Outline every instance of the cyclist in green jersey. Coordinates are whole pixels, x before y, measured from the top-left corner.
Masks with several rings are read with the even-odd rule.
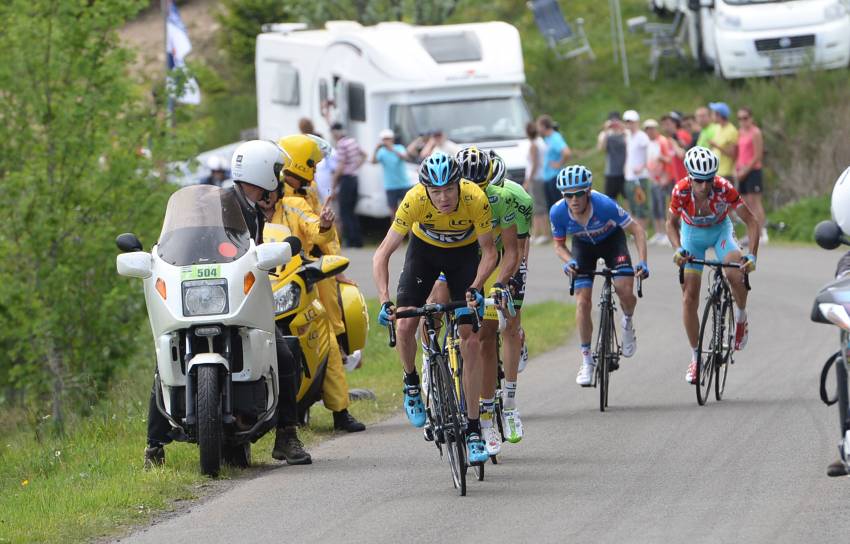
[[[507,326],[501,334],[503,342],[503,362],[505,377],[503,393],[503,427],[506,439],[513,444],[522,440],[523,432],[522,423],[516,401],[518,372],[523,344],[521,329],[521,309],[525,293],[527,276],[527,262],[530,245],[529,233],[532,223],[533,199],[520,184],[506,178],[506,169],[502,158],[491,149],[490,154],[492,169],[488,187],[502,187],[504,191],[512,196],[511,200],[515,224],[517,228],[519,263],[515,273],[508,281],[508,288],[511,294],[516,312],[515,316],[506,315]],[[482,396],[487,396],[489,389],[482,389]]]

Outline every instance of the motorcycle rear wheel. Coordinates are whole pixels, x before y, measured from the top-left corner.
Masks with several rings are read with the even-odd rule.
[[[197,370],[197,435],[200,457],[200,467],[203,474],[213,477],[219,475],[222,457],[222,416],[221,399],[218,368],[214,366],[199,366]]]

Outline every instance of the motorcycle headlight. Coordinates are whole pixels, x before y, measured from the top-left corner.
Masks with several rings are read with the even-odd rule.
[[[182,282],[183,313],[185,317],[222,314],[228,313],[228,288],[226,279],[211,279],[207,280],[198,280],[186,281]]]
[[[850,331],[850,317],[845,306],[840,304],[830,303],[821,303],[819,306],[819,310],[824,317],[832,323],[847,331]]]
[[[301,289],[299,285],[295,283],[289,283],[280,290],[274,293],[275,316],[280,315],[289,311],[297,307],[300,303]]]

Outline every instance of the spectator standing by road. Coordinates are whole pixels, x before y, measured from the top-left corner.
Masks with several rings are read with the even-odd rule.
[[[405,147],[394,142],[395,135],[392,130],[386,129],[380,132],[381,142],[377,145],[371,161],[373,164],[380,163],[383,170],[384,188],[386,193],[388,205],[391,211],[391,217],[394,217],[399,202],[411,186],[405,162],[408,157]]]
[[[440,128],[432,132],[424,146],[419,153],[419,161],[423,160],[428,157],[434,152],[439,151],[453,157],[460,150],[460,146],[454,142],[448,139],[444,132]]]
[[[719,157],[719,165],[717,174],[722,177],[726,178],[730,181],[734,179],[735,169],[735,160],[737,152],[738,132],[736,127],[729,121],[730,113],[730,108],[725,102],[717,102],[708,104],[714,115],[714,120],[717,126],[709,141],[710,149]]]
[[[760,243],[766,243],[768,239],[765,214],[762,201],[763,185],[762,163],[764,150],[763,136],[759,127],[755,124],[751,108],[743,107],[737,111],[737,117],[740,127],[738,133],[737,154],[735,170],[739,191],[761,227]]]
[[[549,115],[541,115],[537,120],[538,131],[543,138],[546,146],[545,159],[543,167],[543,175],[547,206],[547,210],[561,199],[562,195],[554,185],[559,172],[571,155],[571,151],[566,141],[557,129],[553,120]]]
[[[681,116],[676,112],[671,112],[661,118],[661,123],[662,133],[667,137],[671,144],[674,156],[668,165],[668,169],[672,183],[675,183],[687,175],[683,160],[686,152],[692,145],[692,135],[690,131],[684,128]]]
[[[331,125],[331,131],[336,144],[337,166],[334,172],[332,195],[337,198],[342,223],[343,237],[346,247],[362,247],[362,241],[359,220],[355,212],[355,208],[358,200],[358,180],[357,173],[366,158],[366,154],[355,140],[345,133],[343,125],[338,122]]]
[[[647,168],[649,172],[651,181],[652,211],[655,229],[655,233],[647,242],[651,244],[669,246],[665,224],[667,205],[667,195],[671,194],[673,183],[670,172],[670,166],[674,157],[674,152],[672,144],[668,138],[661,134],[658,122],[653,119],[647,119],[642,126],[650,142],[647,148]]]
[[[626,133],[619,112],[611,112],[597,138],[597,149],[605,152],[605,168],[604,172],[605,178],[604,193],[616,201],[619,195],[626,199],[624,170],[626,158]]]
[[[627,110],[622,117],[627,129],[625,170],[624,172],[626,193],[632,217],[646,230],[648,221],[649,211],[648,194],[650,190],[649,175],[647,168],[647,152],[650,141],[645,132],[641,130],[639,124],[640,118],[638,113],[634,110]]]
[[[534,203],[533,207],[532,244],[539,245],[545,243],[549,240],[550,231],[548,217],[549,213],[548,209],[543,176],[543,169],[546,153],[546,146],[537,129],[537,125],[533,120],[526,124],[526,132],[529,142],[529,146],[523,186],[527,193],[532,195]]]
[[[704,107],[701,107],[696,109],[694,116],[698,127],[699,127],[699,132],[695,139],[697,146],[704,147],[710,147],[709,143],[713,136],[717,128],[716,124],[712,122],[711,114],[708,108]]]
[[[694,115],[684,115],[682,118],[682,129],[690,135],[690,142],[686,148],[685,151],[697,145],[696,143],[699,137],[700,131],[700,127],[695,118]]]

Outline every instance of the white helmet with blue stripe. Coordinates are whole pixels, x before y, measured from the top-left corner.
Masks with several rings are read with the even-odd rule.
[[[590,170],[584,166],[580,165],[571,165],[562,169],[559,173],[556,180],[556,188],[563,193],[589,189],[592,185],[592,174]]]

